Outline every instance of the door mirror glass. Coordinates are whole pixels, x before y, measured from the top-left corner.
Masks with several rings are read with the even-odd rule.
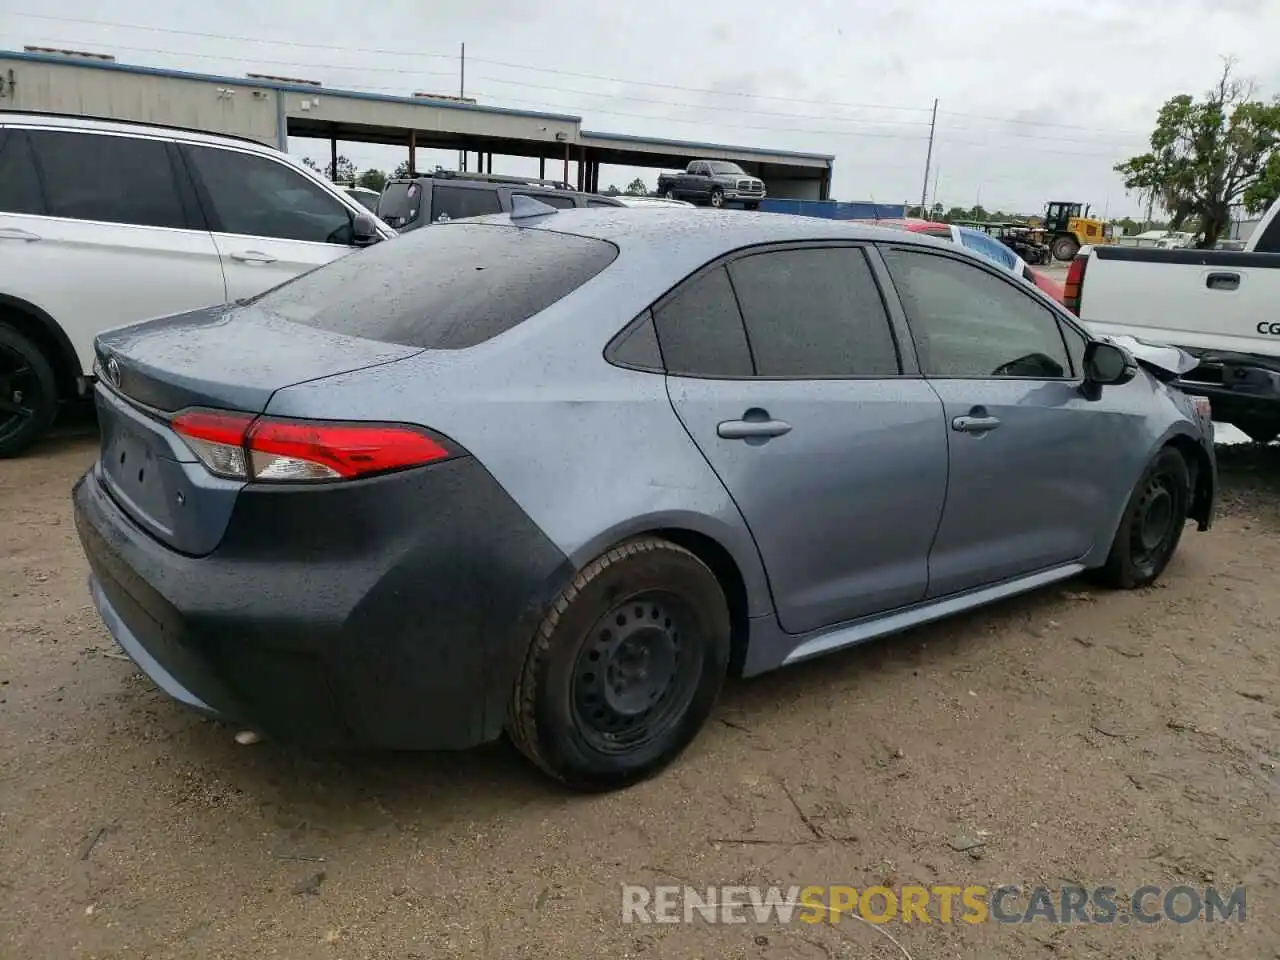
[[[367,246],[377,242],[382,239],[379,233],[373,217],[366,213],[356,213],[353,219],[352,226],[352,241],[354,246]]]
[[[1117,345],[1103,341],[1090,341],[1085,348],[1084,359],[1084,374],[1086,381],[1099,385],[1118,385],[1131,381],[1136,374],[1138,368],[1127,353]]]

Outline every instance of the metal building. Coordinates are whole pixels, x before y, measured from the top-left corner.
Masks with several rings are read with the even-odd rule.
[[[451,98],[407,94],[403,97],[326,88],[314,81],[257,74],[236,78],[129,65],[66,51],[32,50],[20,52],[0,51],[0,108],[175,125],[246,137],[286,149],[289,136],[328,139],[335,161],[338,141],[404,145],[412,168],[417,147],[463,151],[472,169],[492,171],[493,154],[539,158],[542,175],[570,181],[569,166],[574,164],[579,189],[598,190],[601,163],[646,167],[683,167],[690,159],[730,159],[766,181],[771,196],[808,200],[829,199],[834,156],[583,131],[580,116],[508,109]]]

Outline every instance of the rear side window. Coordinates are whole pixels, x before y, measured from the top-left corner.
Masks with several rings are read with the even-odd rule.
[[[36,170],[24,131],[0,131],[0,212],[14,214],[40,215],[45,213],[43,197]]]
[[[48,215],[62,218],[157,227],[184,228],[188,226],[168,150],[164,142],[120,136],[31,130],[27,134],[46,189]]]
[[[753,372],[753,364],[741,316],[727,272],[722,266],[685,283],[653,314],[663,359],[668,374],[696,377],[719,378],[750,377]]]
[[[534,193],[527,193],[513,194],[513,196],[524,196],[542,203],[561,209],[567,209],[574,208],[576,205],[573,197],[557,194],[536,192]]]
[[[616,247],[604,241],[565,234],[496,225],[456,224],[414,231],[337,260],[271,290],[251,302],[259,308],[299,324],[349,336],[430,349],[462,349],[481,343],[510,329],[564,297],[605,269],[617,257]]]
[[[728,268],[739,301],[759,376],[800,378],[879,377],[896,376],[900,371],[897,350],[886,309],[866,258],[861,248],[797,249],[754,254],[735,261]]]
[[[492,214],[501,212],[501,204],[496,190],[471,188],[436,183],[432,191],[432,221],[457,219]]]

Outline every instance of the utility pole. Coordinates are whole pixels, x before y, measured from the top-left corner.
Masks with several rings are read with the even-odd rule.
[[[936,97],[933,106],[926,162],[922,187],[921,210],[923,215],[928,193],[929,178],[936,123],[936,118],[938,106],[938,100]]]
[[[939,167],[935,170],[933,187],[931,194],[934,198],[933,203],[937,204],[938,190],[938,185],[940,177],[940,164]],[[928,220],[932,219],[930,213],[922,210],[922,215],[924,219]]]
[[[465,96],[465,42],[462,41],[460,51],[460,75],[459,98],[464,100]],[[467,170],[466,153],[465,149],[459,151],[459,169],[463,171]]]

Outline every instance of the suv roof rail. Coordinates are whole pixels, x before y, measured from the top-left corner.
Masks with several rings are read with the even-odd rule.
[[[426,172],[411,172],[398,180],[427,178],[472,180],[486,182],[541,186],[571,192],[580,192],[564,181],[507,174],[496,174],[440,169]]]
[[[65,113],[52,110],[26,110],[6,108],[0,108],[0,120],[10,116],[36,118],[46,117],[60,120],[97,122],[137,127],[144,127],[188,133],[252,144],[269,149],[277,149],[271,145],[253,138],[235,134],[221,133],[199,128],[154,121],[145,121],[93,115]]]

